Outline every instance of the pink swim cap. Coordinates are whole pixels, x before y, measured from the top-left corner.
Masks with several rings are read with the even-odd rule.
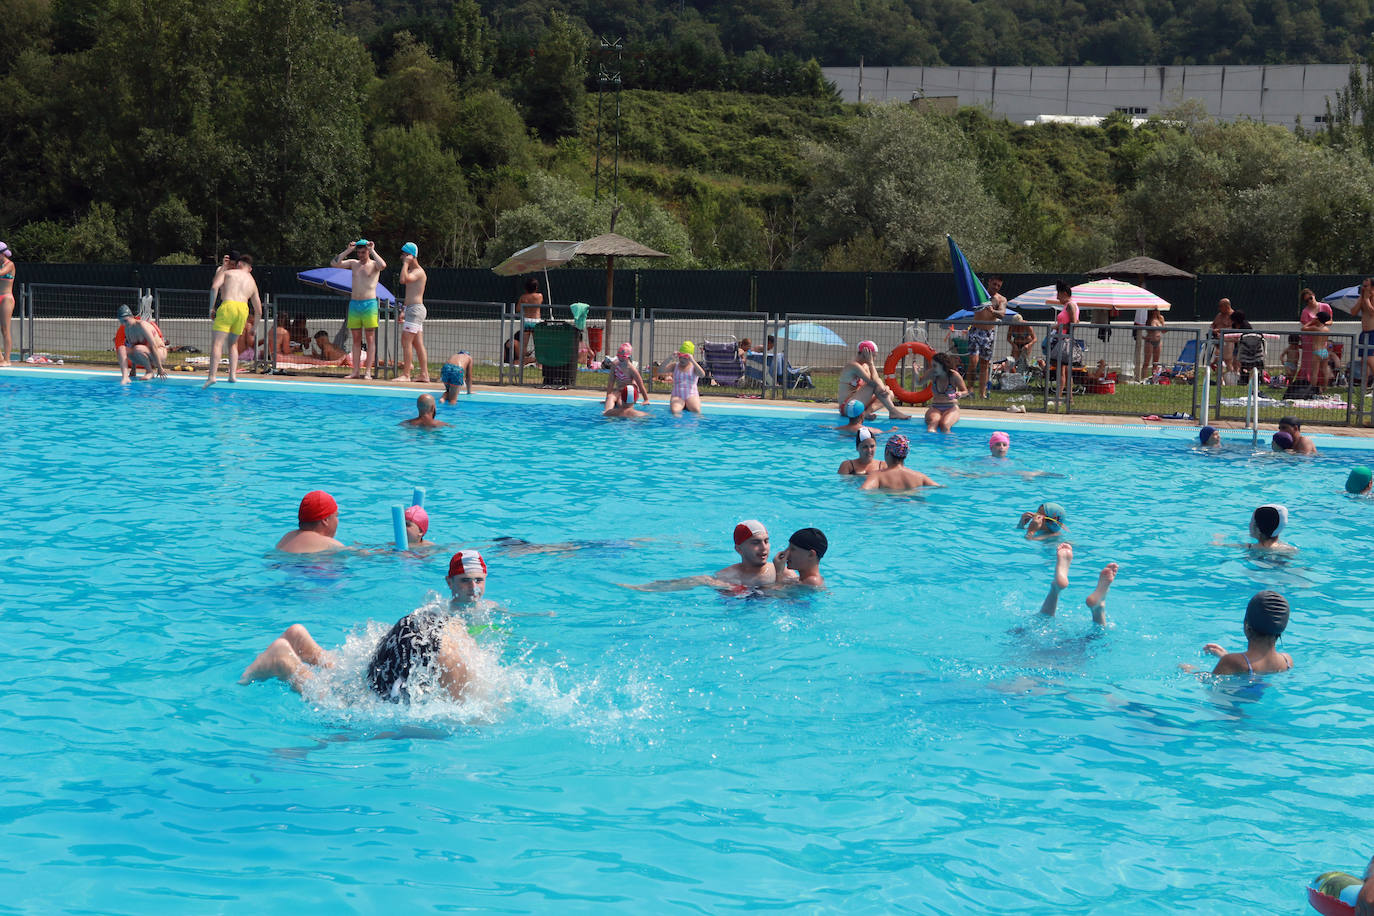
[[[415,524],[420,530],[422,536],[426,534],[429,526],[429,518],[426,511],[422,506],[414,505],[405,510],[404,514],[404,518],[408,521]]]
[[[633,350],[632,345],[628,342],[621,345],[618,350],[618,355],[621,357],[627,358],[631,357]]]
[[[989,440],[989,445],[1001,444],[1010,445],[1010,437],[1008,433],[1000,431],[997,431],[992,434]]]
[[[858,350],[860,353],[867,352],[877,352],[877,344],[870,340],[864,340],[859,343]]]

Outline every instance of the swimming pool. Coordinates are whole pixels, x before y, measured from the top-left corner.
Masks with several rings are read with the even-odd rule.
[[[1340,484],[1359,450],[1302,459],[1190,452],[1182,430],[1133,438],[1013,429],[1012,468],[1060,473],[1063,478],[953,477],[996,470],[984,456],[988,427],[962,423],[949,438],[914,433],[910,463],[952,486],[925,496],[872,496],[833,474],[853,444],[820,428],[831,416],[716,411],[697,419],[605,422],[589,403],[481,395],[443,412],[458,427],[436,433],[401,429],[405,400],[292,390],[115,383],[20,371],[0,373],[8,463],[3,625],[3,908],[71,912],[285,912],[403,908],[581,912],[751,909],[1035,913],[1301,911],[1305,881],[1330,868],[1358,869],[1371,851],[1360,837],[1374,754],[1361,732],[1374,693],[1362,671],[1370,638],[1368,522],[1374,504],[1344,498]],[[238,688],[237,674],[287,623],[304,622],[324,645],[357,647],[441,587],[447,553],[425,560],[386,552],[308,565],[271,555],[303,491],[324,486],[339,500],[342,540],[384,546],[390,537],[389,509],[416,486],[426,487],[434,541],[484,548],[491,568],[486,596],[519,613],[485,643],[502,666],[501,709],[405,708],[319,695],[306,702],[278,683]],[[762,518],[777,540],[814,523],[830,536],[826,593],[759,600],[726,599],[709,590],[643,594],[618,585],[715,570],[733,561],[729,530],[742,517]],[[1209,640],[1240,648],[1244,601],[1263,586],[1286,593],[1295,609],[1284,643],[1298,664],[1256,697],[1179,673]],[[1037,619],[1054,548],[1019,539],[1015,515],[1049,497],[1065,505],[1077,555],[1057,620]],[[1242,540],[1250,508],[1266,500],[1288,503],[1295,560],[1266,563],[1212,539]],[[1106,608],[1112,627],[1095,635],[1082,604],[1098,569],[1113,558],[1123,566]],[[610,542],[567,554],[504,556],[485,545],[498,536]]]

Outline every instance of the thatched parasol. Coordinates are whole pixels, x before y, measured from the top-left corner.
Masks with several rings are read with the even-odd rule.
[[[1192,274],[1149,257],[1135,257],[1088,271],[1086,275],[1092,277],[1115,277],[1132,276],[1144,278],[1195,278]]]
[[[581,242],[577,250],[577,255],[603,255],[607,257],[606,303],[606,318],[605,345],[609,353],[613,294],[614,261],[616,257],[632,257],[665,258],[670,256],[650,248],[614,232],[610,232]]]

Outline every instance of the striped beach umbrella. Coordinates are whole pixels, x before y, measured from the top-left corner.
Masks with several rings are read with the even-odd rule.
[[[1156,309],[1168,311],[1171,303],[1141,287],[1122,281],[1111,279],[1092,280],[1072,287],[1072,299],[1080,308],[1115,309],[1123,311],[1139,309]],[[1048,296],[1047,304],[1058,304],[1053,296]]]

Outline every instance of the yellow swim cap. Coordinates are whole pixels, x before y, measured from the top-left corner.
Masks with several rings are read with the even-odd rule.
[[[695,349],[693,342],[689,341],[684,341],[681,345],[679,349],[680,354],[694,355]]]

